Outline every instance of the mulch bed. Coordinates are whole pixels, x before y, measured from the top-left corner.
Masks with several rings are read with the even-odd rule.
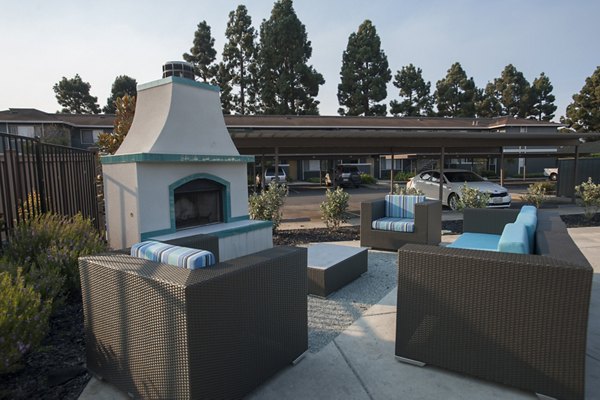
[[[25,367],[17,372],[0,376],[0,400],[42,399],[55,400],[76,400],[91,377],[84,368],[85,358],[85,347],[83,333],[83,313],[80,299],[72,299],[69,303],[58,310],[50,321],[50,331],[39,350],[26,356],[23,361]],[[360,232],[359,227],[342,227],[338,231],[322,228],[281,231],[274,236],[274,245],[298,245],[313,242],[358,240]],[[593,219],[587,219],[582,215],[569,215],[561,217],[568,227],[600,226],[600,214],[596,214]],[[462,233],[462,221],[443,221],[442,229],[455,233]]]

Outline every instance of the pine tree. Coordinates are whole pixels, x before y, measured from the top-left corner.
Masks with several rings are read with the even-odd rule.
[[[476,111],[477,117],[484,118],[491,118],[498,117],[502,115],[502,108],[500,102],[500,93],[496,90],[496,86],[494,82],[488,82],[485,88],[478,91],[476,103]]]
[[[305,27],[298,18],[293,8],[292,0],[277,0],[274,5],[269,19],[262,22],[260,30],[259,63],[259,74],[261,111],[266,114],[290,114],[295,115],[318,114],[318,101],[314,99],[318,94],[320,85],[325,83],[323,76],[307,63],[312,54],[311,42],[307,38]]]
[[[407,65],[396,73],[393,83],[395,87],[399,88],[399,94],[404,100],[400,102],[393,100],[390,103],[390,111],[395,116],[422,116],[431,115],[433,107],[433,99],[430,93],[431,83],[424,81],[421,68],[417,68],[412,64]]]
[[[568,124],[569,127],[579,132],[596,132],[600,131],[600,67],[599,65],[592,75],[585,80],[585,84],[578,94],[573,95],[573,102],[567,106],[566,113],[566,118],[561,118],[561,122]]]
[[[199,77],[202,81],[207,82],[216,74],[216,68],[213,63],[216,57],[216,52],[214,48],[214,43],[215,39],[211,36],[211,28],[205,21],[201,21],[197,26],[194,36],[193,45],[190,49],[190,53],[184,53],[183,56],[184,60],[193,64],[195,75]]]
[[[381,47],[381,41],[371,20],[365,20],[359,27],[357,32],[353,33],[349,36],[347,47],[342,56],[342,65],[340,73],[341,82],[338,86],[338,101],[341,106],[338,110],[339,115],[350,115],[354,116],[361,115],[367,116],[378,115],[386,115],[386,104],[378,104],[387,97],[387,84],[391,79],[391,71],[388,67],[387,57]]]
[[[109,114],[114,114],[116,111],[116,99],[122,97],[126,94],[133,97],[137,96],[137,81],[133,78],[126,75],[121,75],[116,77],[112,85],[111,96],[107,100],[107,105],[103,108],[103,112]]]
[[[116,108],[114,124],[114,129],[112,133],[102,132],[98,138],[98,145],[102,153],[109,154],[114,154],[119,148],[126,136],[132,124],[135,113],[136,103],[136,96],[132,96],[125,94],[124,96],[117,98],[115,102]]]
[[[539,120],[550,121],[555,115],[554,113],[557,108],[554,104],[555,96],[551,94],[553,87],[548,77],[542,72],[539,77],[534,80],[531,89],[530,95],[531,107],[531,116],[533,116]]]
[[[220,98],[222,109],[223,114],[231,114],[234,106],[233,102],[232,87],[231,83],[233,78],[223,62],[220,62],[217,66],[215,75],[211,81],[212,84],[218,86],[220,89]]]
[[[91,96],[90,93],[91,85],[87,82],[83,82],[80,76],[77,73],[74,78],[68,79],[64,77],[57,83],[53,87],[58,104],[64,108],[60,111],[64,113],[83,114],[97,114],[100,112],[100,108],[97,102],[97,97]]]
[[[256,57],[257,57],[256,32],[252,25],[252,21],[244,5],[239,5],[236,10],[229,13],[229,19],[225,34],[228,40],[224,47],[222,55],[224,66],[230,77],[229,88],[221,87],[222,93],[229,90],[231,94],[228,108],[237,113],[243,115],[256,113],[257,91],[258,87]]]
[[[525,78],[523,74],[519,71],[510,63],[504,69],[501,74],[500,78],[495,79],[494,83],[496,91],[500,95],[499,100],[501,107],[501,115],[505,115],[523,118],[531,114],[530,84]]]
[[[475,106],[478,91],[474,82],[473,78],[468,78],[460,63],[456,62],[449,69],[445,78],[436,82],[436,89],[434,96],[439,116],[448,117],[475,117]]]

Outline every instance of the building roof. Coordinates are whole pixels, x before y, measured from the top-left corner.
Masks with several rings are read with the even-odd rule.
[[[76,127],[89,127],[112,128],[114,123],[115,114],[86,114],[48,113],[32,108],[11,108],[0,112],[0,123],[41,123],[64,124]]]

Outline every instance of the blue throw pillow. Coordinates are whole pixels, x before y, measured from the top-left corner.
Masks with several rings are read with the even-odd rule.
[[[515,223],[522,223],[526,227],[528,239],[529,247],[532,251],[534,247],[535,234],[537,226],[537,218],[536,214],[529,213],[525,213],[521,212],[517,217]]]
[[[537,209],[535,206],[529,205],[523,205],[521,209],[519,214],[532,214],[537,216]]]
[[[385,195],[385,216],[393,218],[415,218],[415,204],[425,201],[425,195]]]
[[[132,256],[185,268],[190,269],[194,269],[203,268],[215,264],[215,256],[210,252],[205,250],[182,247],[155,241],[145,241],[133,245],[131,248],[131,254]]]
[[[502,252],[524,254],[530,254],[530,249],[527,230],[524,224],[520,223],[510,223],[505,225],[503,232],[498,243],[498,251]]]

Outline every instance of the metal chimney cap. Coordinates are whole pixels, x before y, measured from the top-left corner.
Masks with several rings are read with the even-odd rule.
[[[162,68],[162,77],[164,78],[174,76],[195,80],[194,68],[192,64],[188,62],[182,61],[167,61]]]

